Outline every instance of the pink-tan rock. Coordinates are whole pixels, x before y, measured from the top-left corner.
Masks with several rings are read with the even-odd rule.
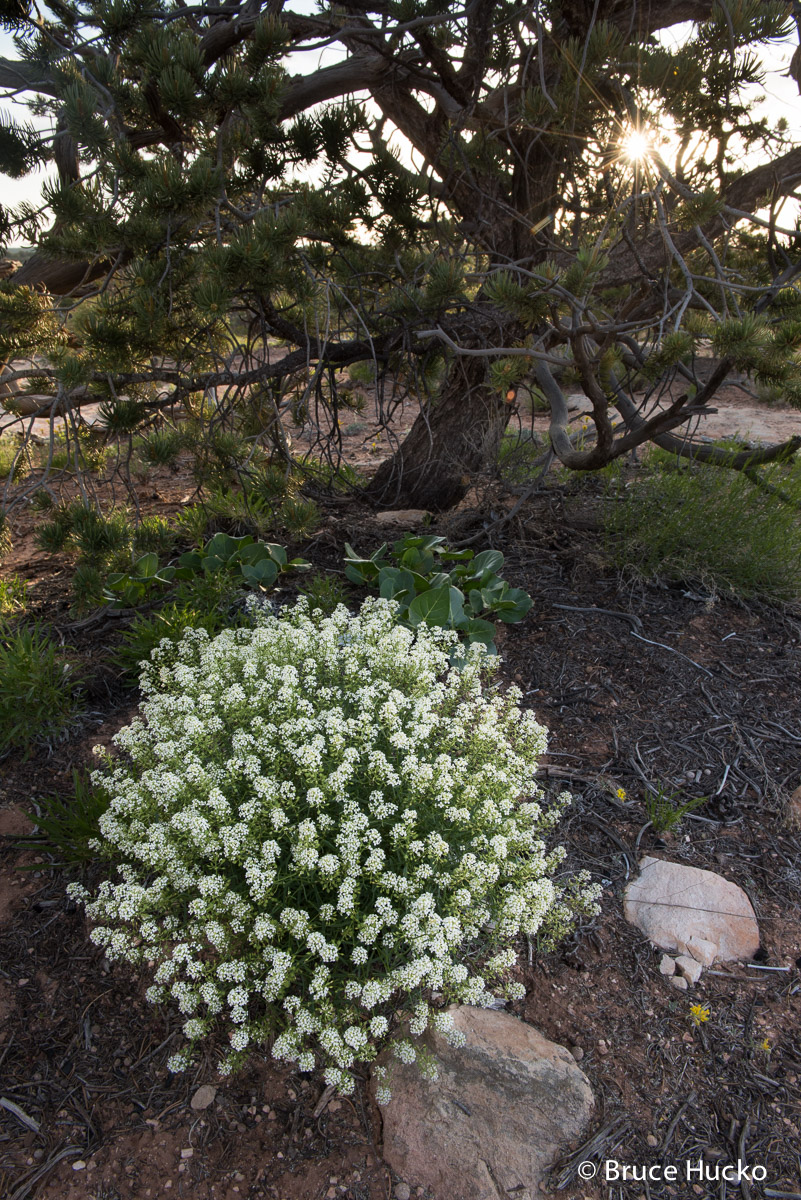
[[[556,1159],[583,1135],[592,1114],[593,1098],[589,1083],[568,1050],[546,1039],[535,1029],[507,1013],[461,1006],[453,1008],[454,1024],[467,1037],[464,1047],[450,1047],[443,1037],[429,1030],[422,1041],[439,1062],[439,1079],[424,1081],[416,1065],[403,1065],[392,1059],[379,1060],[390,1067],[392,1100],[383,1109],[383,1156],[392,1169],[412,1186],[430,1188],[435,1196],[455,1200],[533,1200]]]
[[[745,892],[734,883],[715,873],[677,863],[646,857],[640,862],[640,875],[628,885],[624,899],[624,913],[627,920],[638,927],[657,947],[670,952],[689,947],[693,938],[708,945],[699,948],[707,959],[725,961],[750,959],[759,947],[759,929],[754,911]]]

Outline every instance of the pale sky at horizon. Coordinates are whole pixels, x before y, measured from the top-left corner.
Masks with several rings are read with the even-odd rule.
[[[801,128],[801,99],[795,80],[787,77],[787,69],[796,45],[795,39],[766,48],[763,60],[769,65],[765,85],[757,91],[765,95],[765,104],[757,111],[768,114],[773,121],[784,115],[788,120],[791,128]],[[26,200],[35,204],[40,203],[42,182],[55,175],[55,167],[45,170],[39,170],[19,180],[15,180],[0,172],[0,203],[9,209]],[[0,58],[18,58],[11,34],[0,30]],[[31,118],[23,102],[0,101],[3,111],[14,113],[21,122]],[[316,69],[320,58],[309,55],[309,70]],[[328,58],[337,52],[330,50]],[[677,29],[673,35],[681,36]]]

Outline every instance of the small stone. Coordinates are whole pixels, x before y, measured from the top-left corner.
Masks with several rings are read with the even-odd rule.
[[[375,513],[374,520],[378,523],[384,525],[395,525],[409,527],[422,524],[429,515],[425,510],[407,509],[405,510],[388,510]]]
[[[582,1061],[585,1053],[583,1048],[577,1045],[571,1049],[571,1053],[575,1061],[578,1062]]]
[[[79,1159],[73,1162],[72,1167],[73,1171],[81,1171],[86,1169],[86,1163],[83,1159]]]
[[[599,1039],[597,1043],[597,1048],[598,1052],[601,1056],[605,1056],[609,1052],[609,1048],[607,1042],[603,1039]]]
[[[326,1200],[335,1200],[337,1193],[336,1187],[332,1186],[328,1188],[325,1194],[326,1196]]]
[[[193,1095],[190,1101],[190,1107],[196,1111],[202,1111],[209,1107],[215,1099],[217,1088],[211,1085],[205,1084],[199,1087]]]
[[[706,967],[712,966],[717,955],[717,948],[714,943],[699,937],[691,937],[686,945],[687,952],[697,961]]]
[[[193,1148],[182,1148],[180,1154],[182,1159],[186,1160],[192,1158],[194,1153]]]
[[[702,964],[694,958],[684,955],[680,955],[676,960],[676,966],[690,985],[694,985],[699,980],[703,970]]]
[[[678,989],[684,991],[688,989],[687,979],[680,975],[675,975],[670,978],[671,984]]]
[[[675,975],[676,964],[675,960],[668,955],[664,954],[661,959],[659,966],[660,975],[661,974],[669,977]]]
[[[652,1134],[648,1134],[646,1140],[649,1147],[654,1148],[658,1145],[658,1139]]]
[[[411,1190],[408,1184],[404,1182],[400,1182],[395,1186],[394,1193],[396,1200],[410,1200]]]

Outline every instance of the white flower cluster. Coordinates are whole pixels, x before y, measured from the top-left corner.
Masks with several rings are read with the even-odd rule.
[[[473,646],[465,669],[448,669],[454,634],[422,626],[414,632],[395,624],[393,604],[369,599],[354,618],[342,607],[326,619],[301,602],[278,617],[262,611],[254,628],[231,629],[212,639],[202,630],[188,630],[180,643],[162,642],[143,673],[144,714],[114,738],[121,755],[92,777],[110,801],[100,826],[105,849],[119,865],[119,881],[105,880],[94,897],[72,885],[95,925],[91,936],[111,957],[155,967],[150,1001],[174,1001],[187,1019],[183,1029],[190,1045],[222,1026],[232,1046],[223,1067],[232,1068],[248,1048],[272,1040],[272,1055],[308,1068],[322,1061],[327,1082],[347,1092],[354,1064],[370,1060],[391,1031],[386,1014],[406,1011],[411,1034],[421,1034],[431,1022],[448,1036],[448,1016],[431,1008],[432,992],[449,1001],[488,1006],[497,992],[516,997],[521,988],[508,980],[515,936],[563,922],[569,909],[588,904],[586,885],[564,894],[551,879],[561,854],[546,851],[542,838],[570,797],[543,812],[534,774],[547,732],[519,707],[520,691],[485,685],[498,663]],[[395,1052],[402,1062],[414,1058],[413,1042],[399,1041]],[[177,1070],[192,1060],[184,1050],[170,1061]]]

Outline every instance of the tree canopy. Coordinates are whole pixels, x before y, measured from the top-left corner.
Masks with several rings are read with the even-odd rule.
[[[648,440],[715,461],[716,448],[689,446],[681,433],[736,367],[801,405],[801,233],[785,201],[797,195],[801,150],[784,120],[755,115],[751,93],[764,74],[761,51],[794,30],[794,6],[769,0],[472,0],[462,5],[423,0],[296,1],[51,0],[46,11],[30,0],[4,0],[1,20],[15,31],[19,60],[0,60],[0,91],[52,120],[49,136],[6,114],[0,127],[0,154],[5,172],[19,176],[55,161],[59,180],[44,189],[46,205],[0,212],[0,239],[33,240],[39,252],[0,288],[0,361],[47,353],[30,386],[51,389],[63,407],[102,399],[109,429],[123,433],[165,405],[208,403],[287,453],[279,418],[289,405],[329,448],[337,443],[343,367],[368,364],[384,411],[409,392],[423,401],[415,426],[371,481],[370,493],[385,504],[443,509],[455,502],[494,449],[524,384],[551,409],[547,454],[578,470],[595,470]],[[590,398],[594,436],[581,448],[568,429],[567,393],[578,386]],[[799,440],[726,462],[747,466],[795,451]],[[71,312],[69,336],[46,295],[26,285],[45,287]],[[701,382],[696,370],[700,349],[716,356],[715,370]]]

